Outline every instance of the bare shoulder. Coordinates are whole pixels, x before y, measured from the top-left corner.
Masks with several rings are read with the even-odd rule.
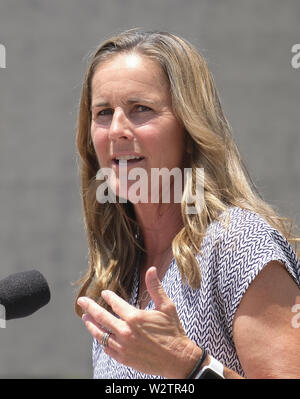
[[[252,378],[300,378],[300,330],[292,321],[295,316],[293,309],[296,304],[300,304],[300,289],[296,283],[285,268],[283,264],[277,261],[272,261],[259,273],[247,290],[235,314],[233,325],[233,337],[239,358],[247,377]]]

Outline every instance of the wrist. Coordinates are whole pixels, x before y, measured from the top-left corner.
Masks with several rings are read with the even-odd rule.
[[[180,352],[180,359],[175,362],[174,363],[175,368],[171,374],[167,376],[167,378],[178,379],[185,379],[189,377],[199,360],[203,356],[203,352],[202,348],[198,346],[193,342],[188,339],[187,342]],[[203,360],[202,366],[208,365],[208,355]]]

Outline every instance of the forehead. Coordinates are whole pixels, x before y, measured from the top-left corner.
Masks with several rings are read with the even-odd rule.
[[[101,63],[96,68],[92,80],[92,91],[96,94],[106,89],[110,89],[112,85],[118,85],[134,87],[141,89],[149,90],[149,85],[153,90],[164,89],[168,86],[168,81],[159,63],[156,61],[146,56],[135,53],[126,53],[124,54],[118,54],[111,57],[107,60]]]

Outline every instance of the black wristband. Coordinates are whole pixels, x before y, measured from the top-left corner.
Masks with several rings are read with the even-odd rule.
[[[202,348],[202,354],[200,358],[196,364],[193,370],[192,371],[186,379],[195,379],[196,374],[197,376],[198,371],[201,367],[205,359],[206,359],[207,353],[206,349]]]

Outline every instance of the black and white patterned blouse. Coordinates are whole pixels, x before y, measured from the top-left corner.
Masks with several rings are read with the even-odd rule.
[[[183,284],[175,260],[172,261],[162,281],[165,292],[175,304],[180,319],[187,336],[197,344],[207,349],[208,353],[230,368],[244,377],[244,373],[238,358],[233,340],[232,328],[234,315],[240,302],[248,287],[258,274],[270,261],[277,260],[283,263],[300,288],[300,263],[293,250],[285,238],[257,214],[234,206],[229,210],[230,222],[227,228],[217,221],[211,223],[202,242],[201,251],[197,258],[201,272],[202,280],[200,289],[194,290],[187,284]],[[147,375],[117,362],[104,353],[98,342],[94,338],[93,343],[93,360],[94,378],[117,379],[162,378],[159,376]],[[130,304],[136,304],[138,291],[138,273],[136,273]],[[146,309],[153,309],[153,304],[151,300]]]

